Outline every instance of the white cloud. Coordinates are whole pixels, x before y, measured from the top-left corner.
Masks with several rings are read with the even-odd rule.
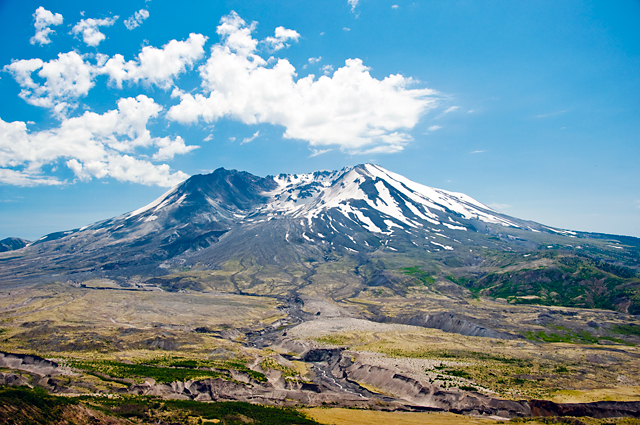
[[[351,29],[347,27],[343,27],[343,31],[347,32],[351,30]]]
[[[64,117],[68,110],[76,107],[76,99],[87,94],[94,84],[92,80],[94,69],[89,63],[85,62],[82,55],[72,51],[67,53],[59,53],[58,58],[47,62],[37,59],[23,60],[17,61],[5,66],[4,70],[10,72],[22,88],[19,96],[32,105],[53,109],[54,114],[60,117]],[[40,83],[35,82],[32,77],[32,73],[38,70],[37,76],[44,81]]]
[[[257,131],[250,137],[244,138],[240,144],[243,145],[241,144],[249,143],[256,139],[260,134],[260,133],[261,132]]]
[[[171,160],[177,154],[185,154],[195,149],[199,148],[199,146],[192,145],[190,146],[186,146],[184,140],[178,135],[174,141],[167,137],[155,140],[155,145],[159,147],[159,149],[157,153],[153,155],[152,159],[157,161],[166,160]]]
[[[116,54],[105,63],[100,72],[109,75],[109,80],[121,89],[123,81],[142,82],[151,85],[156,85],[164,89],[168,89],[172,86],[174,78],[183,73],[204,56],[203,46],[208,38],[200,34],[191,33],[186,41],[172,40],[160,49],[146,45],[138,56],[137,60],[125,62],[122,55]]]
[[[236,12],[232,11],[229,15],[222,17],[216,31],[224,41],[224,45],[233,52],[244,57],[252,56],[256,48],[258,41],[252,38],[251,34],[257,25],[255,21],[248,27],[246,23]]]
[[[393,9],[397,9],[400,7],[396,4],[395,4],[390,7]]]
[[[30,43],[34,45],[38,43],[41,45],[52,43],[48,35],[56,33],[55,31],[48,27],[52,26],[61,25],[63,22],[63,16],[57,12],[55,14],[41,6],[33,14],[35,21],[34,25],[36,32],[34,36],[30,39]]]
[[[64,183],[52,177],[41,176],[27,171],[23,172],[10,169],[0,168],[0,184],[7,184],[16,186],[27,187],[42,185],[60,185]],[[5,202],[12,202],[10,201],[2,201]]]
[[[152,138],[146,127],[150,119],[157,117],[162,108],[151,99],[143,95],[118,100],[118,109],[101,114],[86,112],[81,116],[64,120],[58,128],[31,133],[24,122],[7,122],[0,120],[0,182],[20,185],[57,184],[62,183],[54,177],[43,175],[42,167],[47,164],[58,164],[61,160],[80,180],[111,177],[121,181],[135,182],[150,185],[171,186],[189,177],[181,172],[172,172],[167,164],[156,165],[144,159],[136,158],[138,148],[159,147],[154,160],[168,159],[176,154],[185,153],[197,147],[184,145],[184,141],[178,137],[174,140],[167,138]]]
[[[470,152],[472,154],[476,154],[483,153],[486,151],[482,150],[478,150]]]
[[[332,65],[328,64],[326,65],[324,65],[321,69],[325,75],[329,76],[328,75],[333,72],[334,68]]]
[[[348,0],[348,3],[351,7],[351,11],[354,12],[359,2],[359,0]]]
[[[311,147],[336,145],[346,151],[354,152],[366,147],[372,149],[383,145],[378,151],[397,151],[412,138],[405,132],[416,125],[421,116],[436,105],[436,92],[430,89],[409,89],[413,81],[400,75],[391,75],[381,80],[372,77],[360,59],[350,59],[330,77],[321,75],[317,80],[313,74],[296,80],[296,70],[287,59],[266,60],[256,54],[257,41],[250,36],[255,23],[249,27],[236,13],[222,18],[218,31],[221,36],[221,43],[212,46],[210,58],[200,68],[203,93],[177,93],[182,101],[169,110],[168,118],[182,123],[213,122],[224,117],[235,119],[247,124],[268,123],[285,127],[284,137],[308,141]]]
[[[267,37],[264,42],[274,52],[290,46],[287,43],[287,41],[292,40],[297,42],[300,36],[298,32],[294,30],[283,28],[285,27],[280,26],[275,29],[275,37]]]
[[[142,24],[144,20],[145,20],[149,17],[149,13],[147,9],[142,9],[134,13],[135,14],[130,17],[124,21],[124,24],[128,30],[132,30],[136,28]]]
[[[428,128],[429,131],[434,131],[438,130],[442,128],[442,126],[437,125],[433,125]]]
[[[107,27],[112,26],[118,18],[118,16],[114,16],[113,18],[93,19],[83,19],[80,21],[73,27],[71,32],[77,37],[82,34],[83,42],[90,46],[96,46],[105,39],[105,35],[98,30],[98,27],[102,26]]]
[[[308,59],[309,64],[315,64],[321,61],[322,59],[322,57],[320,56],[318,57],[312,57]]]
[[[332,149],[320,149],[322,150],[315,149],[311,149],[312,152],[310,156],[309,154],[309,158],[321,155],[328,152],[332,151]]]
[[[98,54],[94,56],[96,63],[92,64],[84,59],[90,55],[81,55],[74,51],[58,54],[58,58],[45,63],[40,59],[33,59],[16,61],[4,67],[4,71],[10,72],[22,88],[19,96],[32,105],[48,108],[60,119],[65,118],[69,111],[77,107],[78,98],[85,96],[94,85],[96,75],[107,74],[110,82],[121,88],[123,81],[142,82],[149,85],[156,85],[164,89],[170,88],[175,78],[184,72],[205,55],[203,46],[208,37],[198,34],[191,34],[186,41],[172,40],[160,49],[149,46],[144,47],[136,60],[125,62],[123,55],[117,54],[110,58],[106,55]],[[87,19],[80,22],[73,30],[76,34],[88,35],[87,44],[98,43],[104,36],[100,33],[91,32],[95,29],[94,23],[98,21]],[[38,80],[34,80],[32,73],[37,72]]]
[[[456,110],[459,109],[459,106],[452,106],[450,107],[443,112],[443,114],[447,114]]]

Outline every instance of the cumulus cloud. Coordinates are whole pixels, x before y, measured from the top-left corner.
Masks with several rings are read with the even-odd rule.
[[[390,7],[393,9],[397,9],[400,7],[396,4],[395,4]]]
[[[147,128],[148,121],[157,117],[162,108],[152,99],[140,94],[137,98],[126,98],[118,100],[118,108],[101,114],[86,112],[81,116],[64,120],[58,128],[30,133],[25,122],[7,122],[0,120],[0,182],[25,186],[41,184],[61,184],[55,177],[43,175],[42,166],[49,164],[58,164],[61,160],[81,180],[111,177],[117,180],[140,183],[148,185],[171,186],[189,177],[183,172],[172,172],[167,164],[156,165],[142,158],[137,152],[137,148],[159,148],[153,159],[157,160],[172,158],[174,154],[185,153],[197,147],[185,146],[183,139],[153,138]]]
[[[359,2],[359,0],[348,0],[348,3],[351,7],[351,11],[354,12]]]
[[[297,42],[300,36],[298,32],[294,30],[283,28],[285,27],[280,26],[275,29],[275,37],[267,37],[265,40],[265,44],[274,52],[290,46],[286,43],[290,40]]]
[[[94,84],[92,75],[94,71],[93,66],[86,62],[83,57],[74,51],[66,53],[59,53],[57,58],[45,63],[41,59],[19,60],[5,66],[4,70],[11,73],[22,89],[19,96],[27,102],[33,105],[52,109],[58,117],[64,117],[67,111],[77,106],[75,100],[81,96],[85,96]],[[32,75],[35,71],[42,82],[33,81]]]
[[[4,71],[11,73],[22,89],[19,96],[30,104],[51,109],[56,117],[64,119],[69,111],[77,107],[78,98],[85,96],[94,85],[95,76],[107,74],[110,82],[121,89],[123,81],[140,82],[150,85],[154,85],[168,90],[177,76],[187,71],[193,64],[204,56],[203,46],[208,37],[198,34],[191,34],[186,41],[172,40],[160,49],[149,46],[144,47],[136,60],[125,62],[124,57],[118,53],[110,58],[106,55],[98,54],[94,56],[95,65],[84,59],[92,55],[81,55],[74,51],[58,54],[58,58],[45,62],[40,59],[19,60],[5,66]],[[71,31],[76,34],[83,34],[84,40],[89,45],[97,44],[105,37],[95,29],[101,25],[106,25],[105,20],[97,20],[87,19],[82,21]],[[111,26],[117,18],[108,18]],[[33,73],[40,78],[34,80]]]
[[[145,20],[149,17],[149,13],[147,9],[142,9],[134,13],[135,14],[130,17],[124,21],[124,24],[128,30],[132,30],[136,28],[142,24],[144,20]]]
[[[174,140],[167,137],[155,140],[155,145],[159,147],[159,150],[152,157],[152,159],[157,161],[164,160],[172,160],[176,154],[185,154],[195,149],[199,148],[199,146],[193,145],[187,146],[184,141],[179,135]]]
[[[112,26],[118,18],[118,15],[111,18],[95,19],[83,19],[80,21],[73,27],[71,32],[78,38],[81,34],[83,42],[90,46],[96,47],[106,36],[97,29],[102,26],[107,27]]]
[[[101,67],[100,72],[108,75],[110,81],[121,89],[123,81],[142,82],[151,85],[155,85],[164,89],[168,89],[172,86],[174,78],[183,73],[204,56],[203,46],[208,38],[200,34],[191,33],[186,41],[172,40],[160,49],[150,46],[145,46],[136,60],[125,62],[124,57],[119,54],[113,56]]]
[[[320,56],[318,57],[312,57],[308,59],[309,64],[315,64],[321,61],[322,59],[322,57]]]
[[[37,43],[41,45],[52,43],[49,36],[56,32],[49,27],[63,24],[63,16],[57,12],[55,14],[41,6],[33,14],[35,21],[34,25],[36,32],[34,36],[30,39],[30,43],[34,45]]]
[[[181,102],[169,109],[168,118],[186,124],[200,121],[213,122],[224,117],[235,119],[247,124],[268,123],[285,127],[284,137],[308,141],[313,147],[337,145],[344,151],[363,153],[380,146],[376,152],[400,150],[411,138],[406,131],[413,128],[423,114],[436,105],[436,92],[430,89],[411,89],[412,80],[401,75],[391,75],[381,80],[372,77],[361,59],[350,59],[330,76],[322,76],[317,79],[312,75],[298,79],[294,66],[286,59],[266,60],[256,53],[258,42],[251,34],[255,24],[248,25],[235,12],[222,18],[218,31],[222,41],[211,48],[211,57],[199,69],[202,80],[202,93],[176,92]]]

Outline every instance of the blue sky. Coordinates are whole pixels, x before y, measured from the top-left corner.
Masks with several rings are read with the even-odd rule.
[[[465,193],[503,213],[561,228],[640,236],[640,1],[390,1],[379,0],[170,2],[137,0],[104,2],[0,0],[0,238],[12,236],[34,239],[51,232],[75,228],[141,207],[186,177],[221,167],[245,170],[258,175],[307,172],[372,162],[426,185]]]

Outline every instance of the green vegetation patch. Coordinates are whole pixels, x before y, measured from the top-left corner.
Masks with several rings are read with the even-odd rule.
[[[76,400],[60,397],[55,397],[50,395],[45,391],[38,388],[32,389],[21,387],[0,387],[0,423],[7,424],[43,424],[58,423],[61,419],[66,406],[77,404]]]
[[[294,409],[257,405],[244,402],[214,402],[206,403],[190,400],[163,400],[157,397],[143,396],[125,396],[114,398],[85,397],[79,398],[86,403],[109,414],[140,420],[144,423],[151,423],[161,419],[163,423],[192,423],[193,419],[204,421],[210,421],[217,420],[226,425],[237,425],[249,423],[261,425],[292,424],[303,425],[318,424]]]
[[[529,360],[518,358],[514,358],[482,352],[458,350],[425,350],[413,351],[391,348],[380,350],[386,354],[393,357],[423,358],[440,359],[444,359],[449,360],[454,359],[463,361],[468,360],[491,361],[524,367],[529,367],[533,364]],[[443,369],[447,367],[442,365],[439,367],[435,369]]]
[[[424,271],[417,266],[411,267],[406,267],[402,269],[402,273],[409,275],[415,278],[420,281],[423,285],[427,286],[431,285],[435,283],[435,279],[428,273]]]
[[[487,252],[487,262],[501,270],[478,277],[460,277],[446,276],[447,279],[468,289],[474,294],[505,299],[514,304],[530,304],[615,310],[627,308],[630,314],[640,314],[640,280],[636,271],[630,268],[576,254],[560,253],[548,253],[533,255],[525,260],[513,255],[507,258],[504,254]],[[528,266],[538,260],[545,260],[544,265],[539,264]],[[505,271],[508,266],[517,266],[517,270]]]
[[[640,336],[640,325],[636,324],[621,324],[623,325],[618,325],[613,327],[612,330],[617,333],[624,335],[635,336]],[[610,339],[612,338],[607,338]]]
[[[342,346],[346,345],[350,339],[346,336],[342,335],[324,335],[326,336],[319,337],[315,339],[318,343],[324,344]]]
[[[241,402],[223,402],[205,403],[188,400],[163,400],[155,397],[143,396],[119,396],[111,398],[104,397],[84,396],[70,398],[53,396],[41,389],[32,389],[20,387],[0,387],[0,423],[11,425],[65,423],[63,415],[68,408],[83,404],[92,409],[100,411],[108,416],[132,419],[137,423],[197,423],[218,422],[228,425],[242,425],[249,423],[260,425],[292,424],[301,425],[312,425],[317,423],[294,409],[264,406]],[[94,419],[88,416],[74,418],[80,421]]]
[[[555,326],[556,329],[563,333],[544,332],[546,331],[528,332],[525,333],[526,338],[532,341],[539,341],[551,343],[591,344],[597,344],[602,341],[611,341],[622,344],[629,345],[634,345],[622,340],[622,339],[610,337],[597,337],[586,331],[581,331],[575,332],[560,326]]]
[[[272,370],[277,370],[282,372],[282,376],[287,377],[294,377],[298,375],[297,371],[291,368],[282,365],[278,363],[275,359],[269,357],[262,360],[260,364],[263,370],[274,369]]]
[[[133,364],[114,361],[73,361],[72,366],[98,376],[103,375],[119,379],[131,379],[140,383],[146,378],[153,378],[156,382],[165,383],[180,381],[214,378],[220,378],[228,380],[232,379],[229,371],[234,370],[245,373],[255,380],[261,382],[266,382],[266,377],[262,373],[248,369],[246,360],[239,359],[231,360],[218,360],[190,359],[179,357],[164,356],[151,359],[139,360]]]
[[[156,381],[162,383],[167,383],[197,379],[218,378],[228,378],[228,374],[221,372],[188,368],[168,367],[139,364],[131,364],[105,360],[103,361],[76,361],[72,362],[73,367],[83,370],[91,374],[102,375],[106,375],[113,378],[122,379],[130,379],[140,382],[147,378],[152,378]]]

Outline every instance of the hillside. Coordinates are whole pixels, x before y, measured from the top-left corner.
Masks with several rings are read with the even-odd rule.
[[[0,254],[0,318],[3,322],[0,362],[5,384],[29,383],[55,393],[105,393],[205,401],[235,400],[282,406],[336,406],[398,410],[430,410],[505,417],[536,416],[637,416],[640,330],[639,239],[558,229],[498,213],[467,195],[423,186],[373,164],[365,164],[336,171],[262,177],[226,169],[192,177],[141,209],[77,229],[47,235],[25,247]],[[568,395],[581,407],[566,407]]]

